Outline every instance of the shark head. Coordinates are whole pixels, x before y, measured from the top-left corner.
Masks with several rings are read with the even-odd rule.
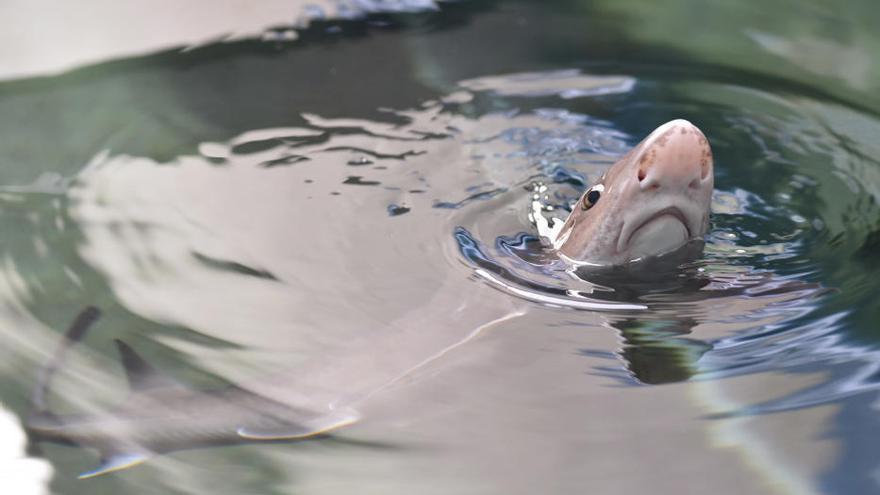
[[[617,265],[673,251],[695,240],[701,239],[708,229],[710,203],[714,185],[712,152],[707,139],[698,128],[686,120],[677,119],[660,126],[610,168],[597,183],[585,191],[560,230],[554,245],[563,256],[574,262],[599,265]]]

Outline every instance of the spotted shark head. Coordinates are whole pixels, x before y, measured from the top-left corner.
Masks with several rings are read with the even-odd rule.
[[[601,265],[617,265],[673,251],[694,240],[702,239],[708,228],[710,204],[714,184],[712,152],[707,139],[697,127],[685,120],[677,119],[660,126],[610,168],[598,182],[584,192],[559,232],[554,245],[563,256],[574,262]]]

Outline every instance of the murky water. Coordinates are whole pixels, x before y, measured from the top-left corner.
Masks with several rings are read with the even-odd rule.
[[[798,13],[763,2],[761,13],[727,3],[662,8],[647,2],[360,2],[313,5],[234,39],[87,66],[57,76],[0,81],[0,167],[2,404],[22,421],[27,419],[38,372],[52,360],[64,329],[86,305],[99,306],[105,316],[67,356],[52,384],[51,406],[57,413],[100,414],[125,401],[129,392],[113,340],[120,340],[193,392],[232,385],[293,408],[357,410],[361,420],[325,438],[174,450],[127,470],[83,481],[75,478],[101,461],[94,449],[39,442],[25,454],[21,429],[11,415],[1,427],[10,447],[0,465],[21,493],[575,493],[871,493],[877,490],[880,452],[874,441],[880,349],[876,328],[880,174],[878,67],[868,55],[879,41],[864,15],[805,8]],[[660,123],[681,116],[699,125],[714,146],[716,178],[711,229],[702,255],[677,265],[649,264],[630,270],[584,271],[567,265],[539,242],[533,214],[563,218],[571,202],[621,155]],[[186,436],[159,421],[154,435]],[[205,425],[223,415],[219,408],[204,411]]]

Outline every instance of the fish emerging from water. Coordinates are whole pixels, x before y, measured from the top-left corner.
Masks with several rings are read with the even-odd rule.
[[[600,181],[585,191],[562,226],[554,231],[551,241],[560,254],[573,262],[597,265],[617,265],[673,251],[692,241],[701,240],[709,227],[709,211],[714,184],[712,151],[707,139],[697,127],[682,118],[661,125],[605,172]]]
[[[127,468],[141,463],[158,454],[198,447],[265,441],[299,440],[322,435],[355,421],[357,417],[350,411],[332,411],[321,413],[295,408],[234,386],[205,391],[196,390],[177,381],[155,369],[123,342],[115,340],[131,389],[129,397],[116,408],[96,415],[58,415],[50,411],[48,404],[49,384],[71,344],[79,341],[100,315],[98,308],[90,307],[83,310],[70,327],[54,358],[41,372],[33,398],[34,410],[25,424],[31,439],[95,448],[100,454],[103,462],[96,469],[80,474],[80,478],[88,478]]]
[[[33,397],[34,409],[26,424],[31,439],[91,447],[100,453],[103,462],[96,469],[81,474],[79,478],[88,478],[134,466],[158,454],[198,447],[263,441],[298,440],[321,435],[354,422],[358,416],[350,410],[313,411],[292,407],[234,385],[214,390],[195,390],[156,370],[124,342],[115,341],[132,390],[129,397],[116,407],[94,415],[57,415],[48,406],[49,385],[70,346],[81,340],[100,313],[96,308],[87,308],[73,322],[53,359],[41,372]],[[672,251],[704,235],[708,227],[709,206],[713,188],[713,162],[710,147],[702,132],[686,120],[674,120],[658,128],[608,170],[599,182],[584,192],[567,220],[552,232],[554,245],[562,255],[576,262],[601,265],[615,265]]]

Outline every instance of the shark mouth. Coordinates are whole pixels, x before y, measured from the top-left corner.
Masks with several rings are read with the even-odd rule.
[[[688,217],[682,209],[674,206],[670,206],[656,211],[645,218],[636,219],[623,226],[618,243],[618,252],[628,251],[631,257],[641,257],[659,254],[673,250],[683,245],[693,238],[693,226],[696,222],[690,222]],[[634,229],[629,227],[635,225]]]

